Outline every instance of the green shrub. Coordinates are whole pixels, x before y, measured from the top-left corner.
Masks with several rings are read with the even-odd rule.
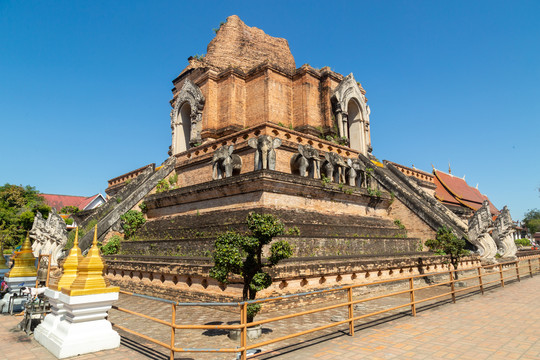
[[[146,221],[143,214],[141,212],[134,210],[130,210],[120,217],[123,223],[122,226],[124,230],[125,238],[127,239],[131,238],[134,234]]]
[[[518,239],[514,240],[515,244],[518,246],[529,246],[531,245],[530,240],[525,238],[520,238],[522,239]]]
[[[469,251],[465,249],[466,241],[455,236],[451,228],[444,226],[439,228],[437,232],[436,239],[431,239],[426,241],[425,245],[438,255],[447,255],[450,257],[450,261],[456,271],[458,266],[460,258],[464,256],[469,254]]]
[[[101,247],[101,251],[103,255],[110,255],[117,254],[120,248],[120,243],[122,239],[119,235],[113,235],[106,244]]]

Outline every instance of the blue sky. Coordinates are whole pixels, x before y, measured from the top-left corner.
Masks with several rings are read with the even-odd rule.
[[[149,163],[159,164],[166,159],[171,140],[169,119],[172,81],[186,65],[189,55],[204,54],[217,26],[230,15],[236,14],[248,25],[260,28],[270,35],[287,39],[298,68],[306,62],[317,68],[327,66],[345,75],[352,72],[365,88],[371,109],[372,143],[376,157],[431,171],[431,164],[446,172],[450,163],[454,176],[465,176],[468,183],[488,195],[497,208],[508,205],[514,219],[520,219],[528,209],[540,207],[540,168],[539,164],[540,104],[540,1],[437,1],[275,2],[85,1],[0,1],[0,182],[35,186],[40,192],[88,196],[105,190],[109,179]]]

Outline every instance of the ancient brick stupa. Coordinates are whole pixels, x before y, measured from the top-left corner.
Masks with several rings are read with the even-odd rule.
[[[135,235],[138,241],[123,241],[121,255],[108,259],[108,278],[117,285],[171,298],[214,299],[241,298],[241,286],[234,282],[226,287],[208,276],[212,263],[211,253],[216,235],[228,229],[246,230],[246,215],[252,211],[277,215],[285,224],[288,233],[284,237],[295,246],[294,258],[273,269],[274,284],[259,296],[301,291],[366,280],[357,274],[381,266],[381,259],[409,267],[414,266],[422,241],[432,237],[440,226],[450,224],[463,236],[465,226],[430,200],[426,194],[402,174],[394,174],[392,165],[380,163],[372,153],[370,115],[365,91],[352,74],[344,76],[326,67],[316,69],[308,65],[297,67],[286,40],[273,37],[254,27],[247,26],[236,16],[230,16],[209,44],[206,56],[189,58],[189,63],[173,81],[170,121],[172,139],[168,158],[160,168],[150,165],[109,180],[108,196],[115,198],[92,216],[103,225],[101,237],[118,224],[120,215],[128,209],[144,209],[147,222]],[[386,274],[397,273],[388,267]]]

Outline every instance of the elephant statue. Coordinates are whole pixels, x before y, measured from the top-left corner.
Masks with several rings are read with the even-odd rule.
[[[291,158],[290,162],[292,171],[294,173],[298,172],[300,176],[313,178],[320,179],[320,161],[319,152],[310,145],[308,144],[304,145],[298,144],[298,153],[294,154]]]
[[[325,176],[332,181],[339,183],[345,183],[346,168],[347,170],[348,166],[342,157],[336,153],[329,152],[325,154],[325,161],[323,165]]]
[[[234,149],[234,145],[227,146],[225,145],[215,151],[213,156],[212,163],[212,177],[214,180],[219,179],[231,177],[234,174],[239,174],[242,166],[242,161],[241,157],[233,153]]]
[[[365,175],[365,165],[357,159],[353,160],[354,159],[347,159],[347,166],[348,164],[347,173],[347,184],[350,186],[354,186],[361,187],[364,185]]]
[[[262,135],[257,138],[252,138],[248,140],[248,145],[256,150],[254,160],[254,170],[267,169],[271,170],[275,170],[276,162],[276,154],[274,149],[281,145],[281,139],[277,138],[273,138],[268,135]]]

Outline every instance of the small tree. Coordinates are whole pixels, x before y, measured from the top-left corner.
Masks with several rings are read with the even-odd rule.
[[[440,255],[448,255],[450,258],[450,262],[453,266],[455,270],[457,270],[460,259],[464,256],[469,254],[469,250],[465,250],[466,241],[455,236],[451,228],[444,226],[439,228],[437,232],[436,239],[431,239],[426,241],[425,244],[431,250]],[[458,277],[456,272],[456,274],[456,280]]]
[[[289,243],[283,240],[275,242],[270,246],[270,256],[265,260],[262,256],[263,247],[271,242],[273,237],[284,234],[284,224],[276,217],[269,214],[262,214],[250,213],[247,218],[247,224],[250,234],[241,234],[231,231],[221,234],[216,240],[213,254],[214,266],[210,271],[210,276],[224,284],[229,283],[229,274],[240,275],[243,279],[243,291],[242,295],[244,301],[255,299],[257,292],[267,288],[272,284],[272,278],[265,270],[274,266],[280,261],[292,256],[292,249]],[[247,321],[252,322],[254,317],[260,310],[260,304],[249,304],[247,310]]]
[[[134,234],[146,221],[143,214],[141,212],[134,210],[129,210],[119,218],[124,222],[122,226],[124,231],[125,237],[127,239],[131,238]]]
[[[80,209],[76,206],[68,205],[70,206],[65,206],[61,209],[60,209],[59,213],[62,214],[74,214],[80,211]]]
[[[540,209],[532,209],[527,212],[524,216],[524,222],[532,237],[533,237],[536,232],[540,231]]]

